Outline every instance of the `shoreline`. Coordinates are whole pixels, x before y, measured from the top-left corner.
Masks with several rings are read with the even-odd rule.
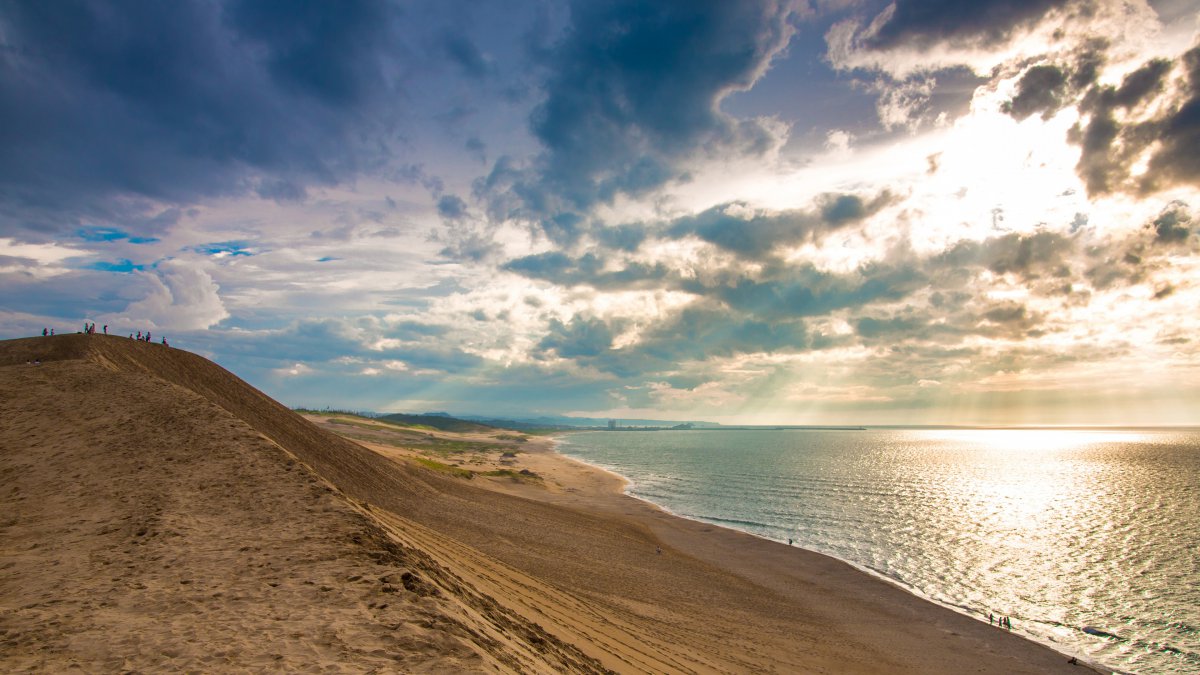
[[[670,517],[706,526],[718,528],[803,552],[810,555],[822,556],[846,565],[861,573],[940,609],[947,610],[981,624],[985,614],[980,610],[973,611],[957,605],[938,601],[914,587],[905,584],[876,570],[861,565],[833,554],[797,544],[791,544],[729,525],[689,516],[674,511],[669,507],[633,493],[636,483],[633,479],[608,468],[568,454],[562,451],[563,437],[579,433],[602,433],[590,431],[578,432],[561,432],[548,437],[550,452],[563,460],[619,481],[622,486],[613,495],[631,499]],[[1078,659],[1077,665],[1090,669],[1098,673],[1112,673],[1116,675],[1125,675],[1124,672],[1087,660],[1086,656],[1063,651],[1059,645],[1045,641],[1025,632],[1015,632],[1009,629],[1008,633],[1033,644],[1052,650],[1061,655],[1064,660]],[[989,623],[989,627],[996,627]]]
[[[455,433],[428,429],[404,429],[363,419],[338,420],[328,415],[308,415],[310,421],[362,444],[376,454],[410,468],[414,484],[361,497],[396,516],[384,516],[395,534],[436,555],[443,566],[462,575],[502,603],[618,672],[803,672],[848,673],[903,672],[944,675],[972,672],[1000,673],[1105,672],[1018,633],[987,625],[967,613],[951,609],[830,555],[786,544],[736,529],[679,516],[650,501],[625,494],[630,481],[618,474],[562,454],[563,435],[529,436],[491,429]]]

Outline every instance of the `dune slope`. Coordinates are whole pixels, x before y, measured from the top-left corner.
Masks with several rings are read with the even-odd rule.
[[[372,483],[372,471],[399,469],[359,447],[315,429],[210,362],[179,350],[112,337],[72,335],[0,343],[0,611],[0,670],[56,672],[76,665],[86,670],[241,669],[456,672],[599,671],[598,663],[476,590],[421,551],[401,545],[326,478]],[[325,476],[311,469],[313,461],[324,467]]]

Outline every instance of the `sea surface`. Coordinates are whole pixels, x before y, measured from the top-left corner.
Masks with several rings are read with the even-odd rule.
[[[628,492],[678,514],[832,555],[929,599],[987,622],[989,613],[1011,617],[1013,630],[1068,654],[1125,673],[1200,673],[1200,430],[867,429],[860,430],[603,431],[563,436],[558,449],[564,454],[620,474],[630,481]]]

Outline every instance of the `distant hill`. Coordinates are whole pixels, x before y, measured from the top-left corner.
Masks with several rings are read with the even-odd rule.
[[[495,431],[497,427],[492,425],[450,417],[444,413],[436,414],[427,414],[417,415],[396,413],[374,418],[379,421],[409,426],[424,426],[446,431],[461,433],[470,432],[488,432]]]
[[[562,416],[549,416],[501,418],[475,415],[462,415],[461,418],[500,427],[519,430],[536,429],[568,429],[591,428],[607,428],[609,420],[614,419],[618,427],[644,427],[667,428],[688,424],[693,428],[719,428],[723,426],[717,423],[691,420],[687,421],[678,421],[642,419],[606,418],[593,418]]]

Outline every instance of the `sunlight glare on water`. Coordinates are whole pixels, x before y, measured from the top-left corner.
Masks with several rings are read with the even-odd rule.
[[[1194,431],[1033,429],[876,430],[861,431],[800,430],[612,432],[572,435],[563,442],[562,451],[627,476],[633,493],[678,513],[827,553],[886,577],[916,593],[985,620],[989,612],[1011,617],[1017,632],[1110,667],[1133,672],[1200,673],[1200,434]]]

